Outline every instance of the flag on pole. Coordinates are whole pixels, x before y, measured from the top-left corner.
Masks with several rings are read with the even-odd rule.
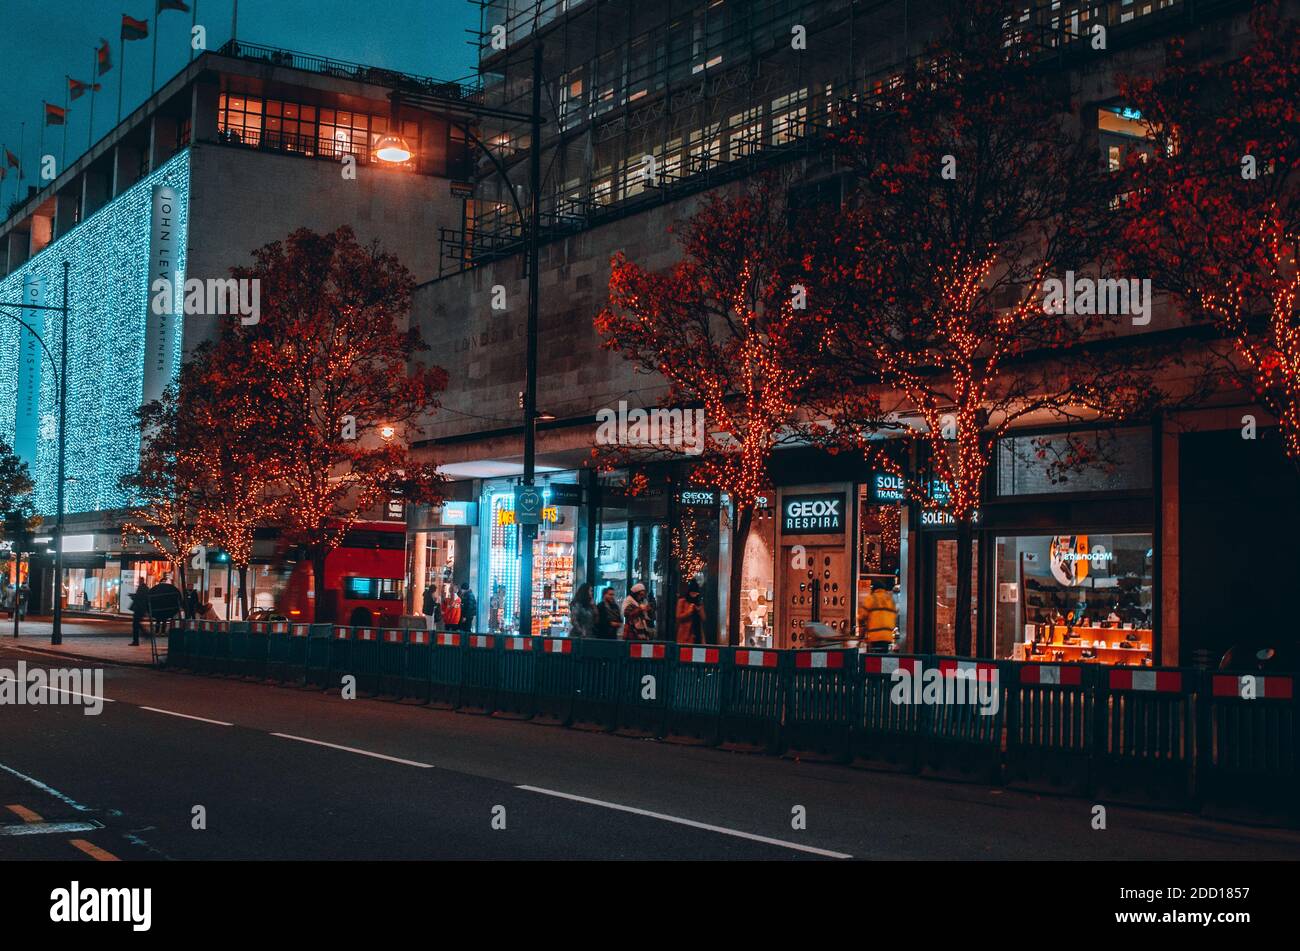
[[[8,166],[19,169],[20,165],[19,157],[5,147],[5,159]]]
[[[149,25],[147,21],[137,20],[123,13],[120,38],[125,41],[141,40],[149,37]]]
[[[76,100],[89,91],[97,92],[103,87],[97,83],[85,83],[67,76],[69,87],[69,94],[72,101]]]
[[[190,8],[186,3],[181,0],[158,0],[157,7],[157,12],[160,13],[169,10],[173,10],[181,12],[190,12]]]
[[[99,47],[97,51],[97,69],[98,75],[102,76],[112,69],[112,65],[109,41],[107,39],[101,38]]]
[[[45,104],[45,125],[65,125],[67,110],[47,102]]]

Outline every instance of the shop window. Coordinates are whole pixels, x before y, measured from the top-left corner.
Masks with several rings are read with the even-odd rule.
[[[903,629],[901,622],[902,504],[878,504],[870,484],[859,487],[857,599],[857,634],[865,642],[887,642],[900,643]],[[886,629],[891,608],[894,615],[892,628]]]
[[[1097,113],[1098,140],[1109,171],[1119,171],[1126,162],[1130,154],[1149,155],[1155,150],[1150,131],[1138,110],[1122,105],[1106,105],[1098,108]]]
[[[738,642],[746,646],[768,648],[773,647],[774,624],[775,570],[776,540],[774,510],[770,505],[761,505],[755,509],[745,547],[740,588],[740,616],[742,636]]]
[[[1110,491],[1149,491],[1152,485],[1152,436],[1148,427],[1006,437],[999,441],[996,454],[998,495],[1005,496]]]
[[[1002,659],[1060,662],[1098,662],[1106,664],[1152,665],[1153,659],[1152,604],[1152,535],[1143,533],[998,537],[996,547],[996,593],[993,600],[995,657]]]

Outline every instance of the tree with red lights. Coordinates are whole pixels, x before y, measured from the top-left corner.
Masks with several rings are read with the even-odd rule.
[[[177,387],[168,387],[160,400],[151,401],[138,409],[136,414],[142,429],[140,460],[136,471],[121,478],[120,485],[136,499],[137,511],[121,528],[123,536],[140,535],[170,564],[176,584],[183,589],[185,585],[184,559],[208,540],[204,514],[206,477],[202,456],[202,441],[213,436],[188,425]]]
[[[791,280],[800,255],[787,215],[782,182],[766,176],[741,193],[707,198],[679,235],[683,256],[666,274],[649,271],[618,254],[613,258],[608,302],[595,321],[607,349],[619,351],[639,368],[666,380],[668,405],[704,409],[704,438],[696,457],[681,445],[656,444],[649,452],[693,462],[692,480],[729,494],[735,513],[727,631],[733,644],[739,638],[741,574],[745,545],[756,503],[768,485],[767,463],[774,448],[794,436],[820,342],[819,310],[807,288]],[[606,455],[622,462],[639,447],[615,446]]]
[[[1096,145],[1079,132],[1080,117],[1067,94],[1005,30],[1006,3],[979,0],[954,5],[946,32],[921,63],[889,84],[883,94],[848,111],[831,134],[854,181],[853,196],[844,209],[829,209],[825,226],[815,231],[805,262],[835,321],[827,352],[820,410],[834,422],[833,438],[859,446],[904,482],[907,493],[937,519],[955,524],[957,536],[955,649],[972,653],[972,538],[983,488],[997,442],[1029,421],[1065,425],[1102,416],[1117,419],[1142,415],[1160,400],[1145,347],[1109,345],[1129,328],[1130,317],[1096,313],[1096,302],[1048,299],[1044,284],[1075,274],[1107,277],[1122,217],[1108,212],[1115,184],[1101,167]],[[901,464],[897,444],[882,452],[882,427],[915,448],[916,470]]]
[[[400,496],[409,503],[437,503],[443,481],[434,464],[416,460],[407,448],[425,416],[434,411],[447,381],[446,372],[419,359],[428,348],[407,318],[415,282],[397,258],[374,245],[362,246],[348,226],[328,234],[303,229],[253,252],[254,265],[231,270],[234,278],[259,282],[261,307],[258,323],[229,322],[221,330],[213,372],[231,374],[212,419],[246,420],[271,479],[267,491],[267,510],[290,544],[301,545],[312,563],[316,597],[316,620],[334,620],[334,607],[324,595],[324,560],[365,512],[390,497]],[[227,513],[232,526],[240,520]]]
[[[1244,55],[1227,62],[1190,63],[1181,42],[1171,42],[1168,69],[1156,79],[1131,79],[1125,83],[1125,95],[1141,113],[1152,135],[1152,153],[1130,164],[1132,198],[1136,211],[1125,243],[1131,256],[1194,319],[1210,323],[1228,345],[1221,351],[1222,365],[1278,422],[1285,455],[1300,466],[1300,271],[1297,267],[1300,228],[1300,23],[1280,15],[1277,3],[1262,3],[1252,11],[1250,22],[1254,44]]]

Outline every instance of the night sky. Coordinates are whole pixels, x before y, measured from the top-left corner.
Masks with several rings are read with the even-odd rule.
[[[17,154],[22,146],[26,185],[35,182],[42,125],[42,99],[62,107],[67,86],[65,74],[84,82],[93,81],[94,52],[102,36],[110,41],[114,69],[99,80],[104,88],[95,96],[93,142],[108,133],[116,123],[118,85],[123,75],[119,41],[121,14],[151,21],[149,39],[126,43],[122,115],[127,115],[148,96],[156,0],[0,0],[0,144]],[[478,28],[478,7],[468,0],[238,0],[238,37],[244,41],[445,79],[456,79],[472,74],[475,58],[466,30]],[[158,37],[157,83],[162,84],[182,68],[188,59],[191,13],[164,12]],[[207,27],[207,48],[217,49],[231,37],[233,0],[198,0],[198,22]],[[91,99],[89,92],[71,105],[67,127],[66,163],[72,163],[87,150]],[[45,153],[61,157],[64,129],[52,126],[45,129]],[[17,194],[17,173],[11,169],[0,185],[0,212]]]

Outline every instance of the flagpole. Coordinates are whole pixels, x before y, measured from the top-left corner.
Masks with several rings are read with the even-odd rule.
[[[116,125],[121,125],[122,102],[122,98],[125,76],[125,67],[124,48],[125,38],[121,37],[119,41],[119,90]]]
[[[91,94],[90,115],[88,129],[88,139],[87,152],[89,152],[93,144],[93,133],[94,111],[96,90],[99,84],[97,71],[98,63],[98,50],[97,47],[93,55],[91,77]]]
[[[234,0],[232,14],[232,24],[231,41],[235,42],[237,38],[238,0]]]
[[[25,139],[25,121],[20,123],[20,149],[18,155],[19,159],[18,180],[21,184],[24,178],[24,170],[23,165],[24,161]]]
[[[46,107],[47,103],[45,100],[42,100],[42,117],[41,128],[38,147],[38,164],[43,167],[44,163],[43,145],[44,133],[47,117]]]
[[[197,25],[197,12],[198,0],[193,0],[192,11],[192,18],[191,33],[189,43],[190,46],[189,57],[192,62],[194,56],[194,30]]]
[[[69,84],[66,80],[69,78],[65,75],[65,100],[64,113],[62,119],[63,129],[61,155],[59,169],[59,174],[62,174],[63,169],[66,164],[66,153],[69,103]]]
[[[160,23],[160,15],[157,11],[155,17],[153,24],[153,37],[152,52],[151,75],[150,98],[154,91],[156,80],[156,65],[159,25]]]

